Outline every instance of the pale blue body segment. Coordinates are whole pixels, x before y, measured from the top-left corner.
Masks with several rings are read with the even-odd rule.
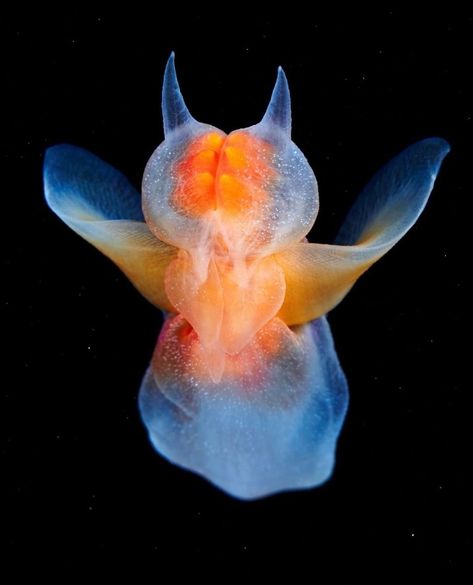
[[[290,489],[309,488],[322,483],[330,477],[334,465],[336,444],[348,406],[348,392],[346,380],[338,360],[329,326],[325,316],[299,328],[295,332],[299,346],[297,356],[282,357],[266,387],[257,397],[249,397],[241,392],[241,387],[221,384],[211,393],[197,384],[184,384],[180,378],[171,388],[165,380],[161,389],[152,368],[147,371],[140,390],[139,407],[153,446],[169,460],[208,478],[219,487],[238,498],[251,499]],[[297,359],[297,369],[290,361]]]

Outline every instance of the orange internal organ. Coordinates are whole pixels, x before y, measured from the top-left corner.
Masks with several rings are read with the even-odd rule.
[[[209,132],[191,141],[180,160],[176,164],[175,171],[177,178],[177,183],[171,195],[171,201],[174,207],[193,216],[200,216],[216,208],[215,185],[215,178],[217,171],[221,149],[225,136],[215,132]]]
[[[234,132],[228,136],[214,131],[200,136],[191,142],[176,165],[175,172],[177,179],[176,185],[171,195],[171,200],[174,207],[196,217],[200,217],[211,211],[218,209],[231,216],[239,215],[252,207],[257,207],[268,198],[267,183],[275,174],[269,163],[272,148],[267,142],[244,131]]]

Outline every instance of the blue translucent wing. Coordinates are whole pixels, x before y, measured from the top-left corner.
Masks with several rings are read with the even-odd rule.
[[[415,223],[426,205],[442,162],[450,148],[445,140],[438,138],[430,138],[411,145],[378,171],[363,190],[350,211],[338,234],[336,243],[342,245],[363,245],[365,249],[377,247],[389,248],[395,244]]]
[[[44,169],[44,179],[46,199],[51,208],[62,218],[68,218],[72,223],[87,218],[98,220],[125,220],[144,221],[141,205],[140,195],[124,175],[102,160],[84,149],[75,146],[63,144],[55,146],[48,149],[45,156]]]
[[[409,147],[379,171],[363,191],[348,216],[340,231],[336,245],[298,243],[275,256],[285,272],[287,289],[285,301],[278,315],[288,324],[304,323],[326,313],[342,300],[359,276],[388,251],[413,225],[426,205],[442,161],[450,148],[443,139],[434,138],[424,140]]]
[[[44,184],[46,199],[52,210],[71,228],[105,254],[119,266],[143,295],[154,304],[167,310],[173,309],[164,293],[164,273],[168,264],[175,256],[177,250],[160,241],[152,235],[144,221],[139,194],[122,174],[98,158],[83,149],[68,145],[58,145],[47,150],[44,166]]]

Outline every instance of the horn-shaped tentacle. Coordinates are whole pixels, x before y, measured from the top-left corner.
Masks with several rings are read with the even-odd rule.
[[[290,93],[287,79],[282,67],[279,67],[276,82],[272,94],[270,102],[261,122],[263,124],[274,124],[290,136],[291,132],[291,106]]]
[[[179,127],[189,122],[194,120],[189,111],[186,105],[179,86],[174,63],[175,59],[174,51],[172,52],[166,65],[164,76],[162,92],[162,109],[164,132],[166,136]]]

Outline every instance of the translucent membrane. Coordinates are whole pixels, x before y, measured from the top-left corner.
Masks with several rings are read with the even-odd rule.
[[[160,336],[150,368],[145,376],[140,393],[140,409],[152,442],[156,449],[171,461],[202,475],[227,492],[239,498],[252,499],[283,490],[313,487],[327,480],[333,468],[336,443],[347,407],[348,397],[346,382],[338,361],[327,321],[322,319],[292,331],[278,319],[271,320],[240,353],[227,359],[221,381],[214,384],[206,368],[206,352],[195,332],[181,316],[168,319]]]

